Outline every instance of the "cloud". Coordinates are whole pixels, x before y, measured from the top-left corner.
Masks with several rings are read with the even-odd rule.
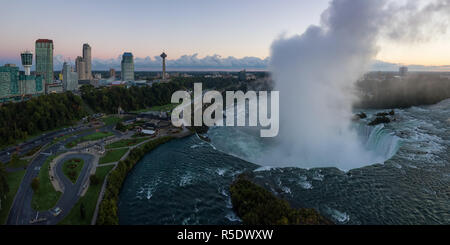
[[[243,69],[252,70],[268,70],[269,57],[263,59],[256,57],[250,57],[238,58],[231,56],[223,57],[217,54],[200,58],[197,53],[190,55],[183,55],[177,59],[169,60],[166,61],[168,71],[179,70],[239,70]],[[144,58],[136,57],[135,60],[135,69],[138,71],[157,71],[161,70],[161,58],[158,56],[150,57],[148,56]],[[94,58],[92,62],[93,70],[108,70],[112,68],[120,71],[121,55],[116,58],[106,59],[100,59]],[[405,64],[385,62],[378,60],[373,60],[370,66],[370,71],[398,71],[398,68]],[[450,65],[435,66],[413,65],[408,65],[409,71],[450,71]],[[68,58],[62,55],[54,55],[54,66],[55,70],[61,70],[64,62],[69,62],[74,67],[74,59]],[[0,58],[0,66],[9,63],[15,64],[23,70],[20,60],[20,56],[15,58]],[[33,63],[32,71],[35,68]]]
[[[194,69],[267,69],[269,58],[262,59],[255,57],[236,58],[231,56],[225,57],[215,54],[210,56],[206,56],[202,58],[197,55],[199,54],[193,54],[191,55],[183,55],[176,59],[170,59],[166,60],[166,66],[168,70],[176,70],[185,69],[189,70]],[[162,65],[162,58],[158,56],[150,57],[148,56],[144,58],[136,57],[134,60],[136,70],[160,70]],[[93,70],[106,70],[110,68],[120,69],[121,56],[119,56],[115,59],[109,59],[105,60],[93,58]]]
[[[201,57],[197,53],[190,55],[183,55],[176,59],[166,59],[166,66],[167,70],[239,70],[243,69],[254,70],[265,70],[268,66],[269,58],[262,59],[257,57],[249,57],[237,58],[232,56],[224,57],[217,54]],[[162,58],[158,56],[150,57],[148,56],[144,58],[138,57],[134,57],[135,69],[137,71],[157,71],[161,70],[162,64]],[[105,59],[92,58],[92,70],[108,70],[112,68],[120,71],[122,55],[117,56],[117,58]],[[74,59],[58,54],[54,56],[54,66],[55,70],[61,70],[64,62],[68,62],[74,67]],[[11,63],[21,66],[19,57],[14,58],[0,58],[0,65]],[[35,70],[34,63],[32,69]]]

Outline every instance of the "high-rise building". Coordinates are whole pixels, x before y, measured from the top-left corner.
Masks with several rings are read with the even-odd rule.
[[[4,66],[0,67],[0,102],[3,102],[13,100],[15,96],[16,97],[19,96],[19,68],[14,65],[7,64]]]
[[[116,76],[116,74],[115,69],[113,69],[111,68],[109,72],[110,76],[111,77],[109,78],[114,80]]]
[[[33,57],[33,55],[30,51],[26,51],[21,53],[21,57],[22,65],[24,66],[25,74],[26,75],[31,75],[31,69]]]
[[[159,56],[162,58],[162,80],[165,80],[166,78],[166,71],[165,60],[167,56],[164,52]]]
[[[45,82],[45,85],[52,84],[54,79],[53,68],[53,55],[54,45],[52,40],[46,39],[38,39],[35,43],[36,68],[36,74],[42,76]]]
[[[5,65],[0,67],[0,103],[10,101],[14,102],[16,101],[20,101],[26,98],[42,94],[44,93],[44,82],[41,76],[36,76],[21,74],[19,72],[19,68],[14,65],[10,64]]]
[[[76,67],[75,66],[76,71],[78,74],[78,79],[81,80],[86,80],[86,64],[84,60],[81,56],[78,56],[76,59],[75,63]]]
[[[91,48],[89,44],[85,43],[84,45],[83,43],[83,48],[82,52],[83,56],[83,60],[85,63],[85,70],[86,76],[85,74],[85,79],[90,80],[92,79],[92,63],[91,52]]]
[[[66,91],[73,91],[78,90],[78,73],[73,71],[73,68],[66,62],[64,62],[63,67],[62,74],[63,78],[62,80],[63,86],[63,90]]]
[[[121,68],[121,80],[124,81],[134,81],[134,61],[132,53],[128,52],[126,52],[122,55]]]

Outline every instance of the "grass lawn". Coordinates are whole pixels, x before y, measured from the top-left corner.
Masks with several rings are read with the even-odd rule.
[[[7,173],[7,182],[9,187],[9,191],[7,195],[6,194],[6,198],[2,203],[0,211],[0,225],[5,224],[11,207],[15,196],[25,173],[27,171],[23,170],[19,170],[21,171],[11,172]]]
[[[90,225],[95,209],[97,201],[98,200],[102,185],[107,173],[109,173],[114,166],[105,166],[101,167],[98,167],[95,174],[101,182],[96,185],[90,185],[87,191],[84,196],[80,198],[70,212],[59,224],[64,225]],[[80,208],[82,202],[85,208],[85,217],[84,220],[81,216]]]
[[[66,148],[71,148],[82,142],[89,141],[93,141],[108,137],[114,135],[113,133],[109,132],[96,132],[92,134],[91,134],[70,142],[65,145]]]
[[[95,133],[82,137],[82,141],[92,141],[97,140],[110,136],[114,135],[113,133],[109,132],[95,132]]]
[[[43,147],[43,145],[39,145],[35,147],[28,152],[25,156],[32,156],[37,152]]]
[[[120,140],[107,145],[106,144],[106,149],[111,149],[116,148],[127,147],[135,145],[140,143],[148,139],[148,136],[147,138],[143,138],[127,139]]]
[[[107,125],[115,125],[119,122],[123,120],[120,117],[113,115],[110,116],[107,116],[102,118],[101,120]]]
[[[50,209],[55,206],[58,200],[62,193],[55,190],[50,180],[49,171],[49,165],[52,160],[58,156],[56,155],[49,157],[43,165],[40,170],[39,175],[39,187],[38,191],[33,194],[32,201],[32,205],[31,203],[33,209],[38,211],[42,211]]]
[[[80,173],[82,169],[84,164],[84,160],[80,159],[71,159],[63,163],[63,165],[62,169],[64,174],[72,183],[76,183],[77,180]]]
[[[27,168],[25,167],[29,164],[29,160],[21,159],[19,159],[19,160],[15,162],[11,162],[11,161],[6,164],[6,167],[9,168],[13,169],[20,168]]]
[[[150,111],[170,111],[180,104],[174,103],[176,104],[169,104],[158,106],[153,106],[149,108],[142,109],[134,111],[131,112],[135,113],[140,113]]]
[[[105,155],[99,159],[99,164],[101,164],[113,162],[119,161],[124,154],[128,151],[128,148],[120,148],[122,149],[111,150],[107,151]]]

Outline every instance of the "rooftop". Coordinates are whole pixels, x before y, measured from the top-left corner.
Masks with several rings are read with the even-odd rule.
[[[49,39],[40,39],[36,40],[36,43],[53,43],[53,41]]]

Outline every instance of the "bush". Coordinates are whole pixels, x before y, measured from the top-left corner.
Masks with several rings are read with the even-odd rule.
[[[38,192],[37,191],[39,188],[39,183],[40,185],[39,179],[40,178],[37,177],[33,178],[33,179],[31,183],[31,186],[34,192]]]
[[[90,178],[90,184],[94,185],[98,185],[100,182],[99,178],[94,174],[95,175],[91,175]]]

